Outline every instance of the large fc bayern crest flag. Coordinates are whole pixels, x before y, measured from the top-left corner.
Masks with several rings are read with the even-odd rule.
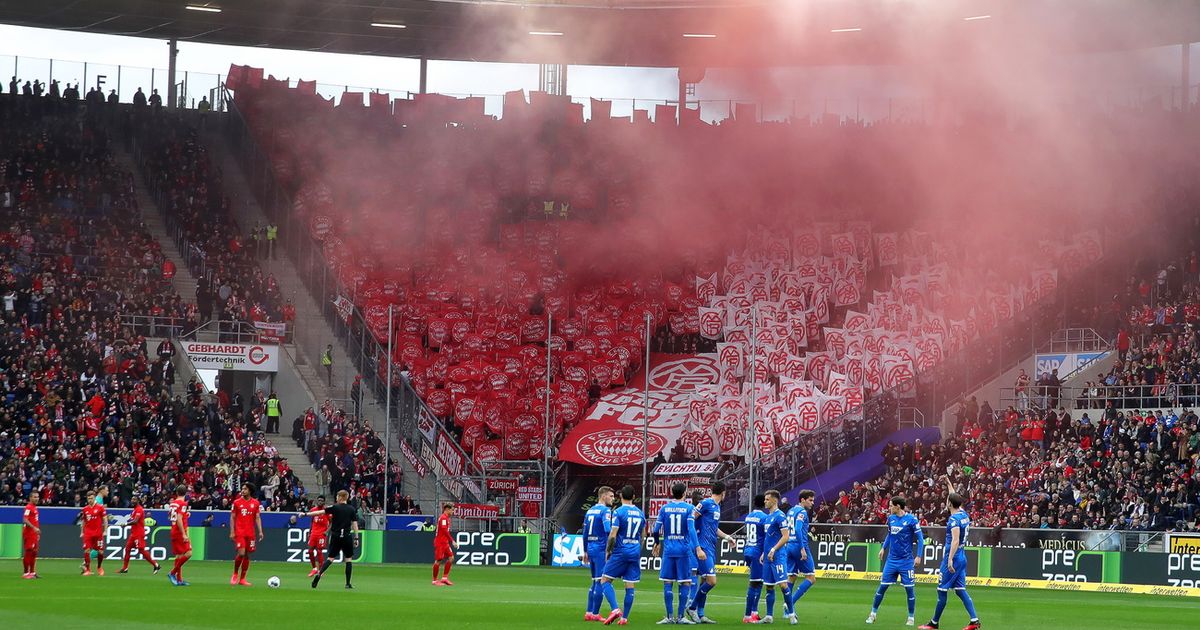
[[[617,466],[642,464],[645,373],[640,371],[630,382],[631,386],[605,394],[590,411],[585,419],[572,429],[561,445],[560,459],[595,466]],[[673,446],[687,427],[695,393],[712,389],[719,379],[716,355],[681,356],[680,355],[651,355],[649,419],[646,454],[649,459]]]

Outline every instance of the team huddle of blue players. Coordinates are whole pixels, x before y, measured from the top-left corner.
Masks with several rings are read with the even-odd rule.
[[[785,513],[780,508],[781,494],[772,489],[754,498],[753,508],[745,518],[744,560],[750,574],[743,623],[773,624],[778,590],[782,596],[783,614],[792,626],[801,623],[795,606],[816,582],[815,561],[808,542],[815,492],[801,489],[796,505]],[[691,502],[684,499],[688,487],[680,482],[671,487],[672,500],[660,509],[649,532],[653,542],[653,555],[662,559],[659,579],[663,582],[666,615],[657,624],[716,624],[704,613],[708,595],[717,585],[716,563],[721,539],[733,540],[733,536],[720,529],[720,506],[726,492],[723,482],[715,482],[707,499],[695,493]],[[641,576],[641,558],[648,519],[634,503],[634,488],[627,485],[621,491],[622,504],[613,510],[614,490],[606,486],[598,489],[598,501],[585,513],[583,563],[590,568],[592,580],[584,620],[626,626]],[[903,496],[891,499],[887,534],[879,554],[884,568],[867,623],[875,623],[879,607],[889,587],[899,580],[908,593],[908,626],[915,625],[915,569],[921,565],[925,540],[916,517],[907,512]],[[979,630],[981,626],[966,587],[967,558],[964,549],[970,518],[962,507],[963,501],[947,478],[949,518],[946,527],[946,552],[941,565],[936,612],[922,630],[937,630],[951,589],[962,600],[971,621],[963,630]],[[613,581],[621,580],[625,589],[623,604],[618,607]],[[767,591],[764,617],[758,615],[763,588]],[[599,614],[605,600],[611,612],[606,616]]]

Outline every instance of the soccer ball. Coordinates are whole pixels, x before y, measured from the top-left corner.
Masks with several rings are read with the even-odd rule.
[[[152,518],[148,517],[146,517],[144,522],[146,527],[154,527],[156,524],[156,520]]]
[[[272,576],[268,579],[267,583],[270,588],[278,588],[280,585],[280,578],[276,576]]]

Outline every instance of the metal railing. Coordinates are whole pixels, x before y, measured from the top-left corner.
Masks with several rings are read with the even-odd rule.
[[[1048,354],[1086,352],[1090,353],[1106,351],[1112,349],[1112,342],[1105,338],[1092,328],[1067,328],[1056,331],[1046,343],[1037,352]]]
[[[1184,384],[1169,383],[1152,385],[1098,385],[1078,387],[1057,387],[1033,385],[1020,392],[1014,387],[1001,388],[1000,408],[1011,406],[1020,411],[1042,411],[1063,407],[1080,411],[1103,410],[1111,403],[1112,407],[1119,410],[1192,409],[1200,405],[1200,384]]]

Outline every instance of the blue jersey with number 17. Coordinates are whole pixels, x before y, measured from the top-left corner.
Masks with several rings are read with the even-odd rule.
[[[966,558],[965,549],[970,521],[969,516],[965,510],[960,510],[951,514],[947,522],[945,544],[947,552],[952,545],[952,536],[955,529],[959,530],[959,545],[954,558]]]
[[[633,505],[627,504],[619,507],[613,512],[612,527],[617,530],[616,543],[614,547],[614,553],[640,557],[641,550],[645,527],[645,517],[641,510]]]
[[[589,546],[606,544],[611,528],[612,511],[609,507],[601,503],[597,503],[586,512],[583,529],[585,544]]]

